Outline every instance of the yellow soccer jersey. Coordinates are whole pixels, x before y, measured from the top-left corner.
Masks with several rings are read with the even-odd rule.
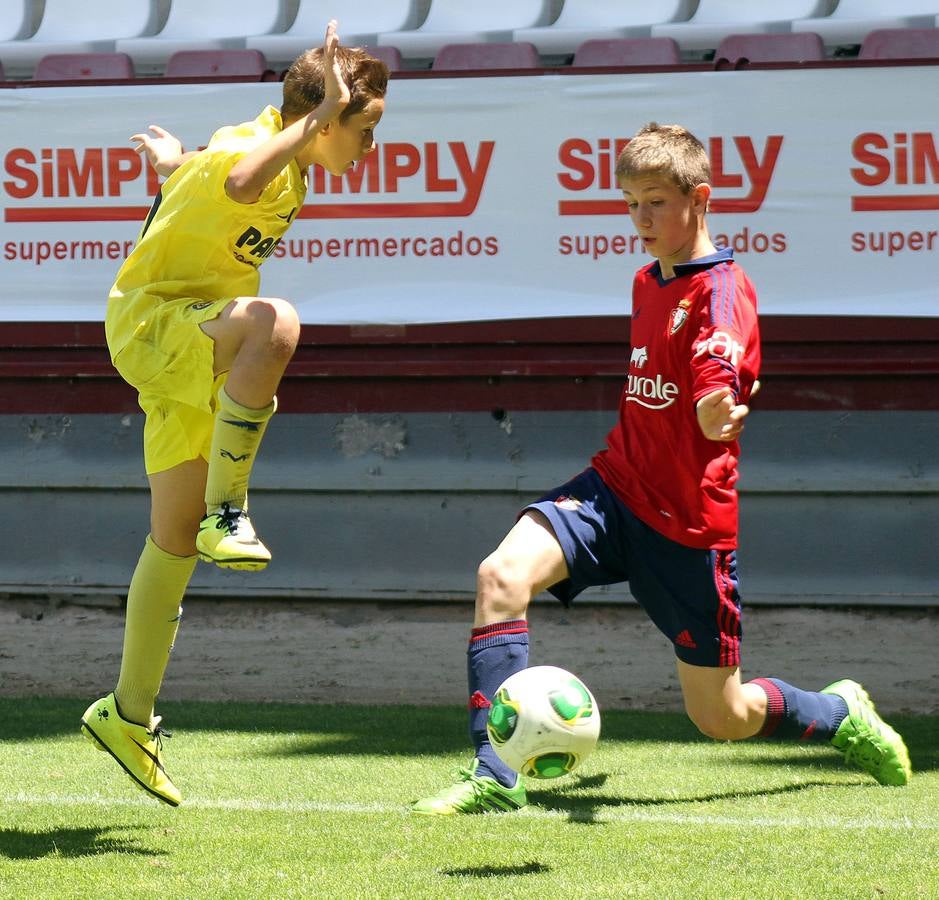
[[[136,246],[120,269],[110,293],[107,318],[108,340],[112,356],[125,345],[150,306],[161,301],[188,298],[207,301],[258,295],[260,264],[271,255],[302,206],[308,184],[294,160],[269,183],[256,204],[241,204],[228,197],[223,185],[235,162],[283,128],[279,111],[269,105],[255,120],[217,130],[206,148],[181,166],[164,182],[142,227]]]

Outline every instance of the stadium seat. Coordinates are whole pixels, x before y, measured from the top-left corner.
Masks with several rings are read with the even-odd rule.
[[[824,43],[819,35],[808,32],[803,33],[731,34],[722,39],[715,52],[715,64],[727,64],[738,67],[747,63],[820,61],[826,58]]]
[[[368,52],[375,57],[383,61],[388,67],[390,72],[401,71],[404,67],[402,56],[398,48],[388,45],[383,46],[372,46],[368,47]]]
[[[722,39],[730,34],[788,32],[792,21],[826,13],[832,5],[832,0],[748,0],[744,3],[734,0],[699,0],[696,11],[688,21],[654,25],[651,29],[652,36],[673,38],[684,51],[695,52],[715,50]]]
[[[687,20],[695,6],[694,0],[647,0],[641,3],[613,3],[608,0],[565,0],[561,13],[553,24],[539,27],[516,29],[513,33],[513,40],[532,42],[543,56],[569,56],[587,41],[648,37],[653,24]]]
[[[116,41],[116,49],[131,56],[139,74],[162,74],[168,60],[174,53],[184,50],[216,50],[245,48],[247,36],[280,31],[286,27],[289,1],[260,2],[254,0],[172,0],[165,24],[156,35]]]
[[[135,77],[132,60],[125,53],[99,53],[49,54],[39,60],[33,73],[33,80],[52,81],[67,81],[87,79],[130,79]]]
[[[382,45],[388,44],[398,47],[405,59],[433,59],[442,47],[448,44],[463,43],[507,42],[513,40],[513,32],[517,29],[548,24],[556,18],[561,6],[561,0],[471,0],[432,0],[424,23],[412,30],[384,31],[378,34],[377,44]]]
[[[432,70],[478,70],[540,68],[541,64],[537,50],[532,44],[525,42],[495,42],[491,43],[457,44],[444,45],[437,53],[432,64]]]
[[[254,77],[259,80],[269,68],[263,54],[256,50],[244,49],[230,49],[226,50],[190,50],[178,51],[168,58],[163,77],[211,77],[234,76]]]
[[[812,31],[819,34],[828,47],[861,45],[866,34],[875,30],[910,28],[928,28],[934,26],[939,8],[939,0],[890,0],[889,4],[881,0],[839,0],[833,12],[827,16],[801,19],[792,23],[792,31]]]
[[[859,59],[909,59],[920,58],[939,59],[939,28],[925,28],[921,29],[878,29],[867,34],[862,41],[859,53]]]
[[[5,0],[3,7],[4,16],[0,20],[0,42],[24,39],[34,34],[40,22],[43,7],[32,0]]]
[[[40,59],[48,55],[114,52],[116,40],[153,33],[158,24],[159,0],[123,0],[119,4],[108,0],[84,0],[78,8],[73,0],[45,0],[41,19],[35,32],[31,37],[0,42],[0,58],[4,63],[8,76],[27,77],[31,75]]]
[[[680,50],[677,43],[671,38],[638,38],[600,39],[587,40],[576,49],[572,63],[573,67],[672,65],[681,63]]]
[[[308,48],[321,46],[327,22],[334,16],[338,18],[340,40],[347,46],[376,46],[378,32],[414,29],[425,20],[431,0],[344,0],[340,9],[328,0],[299,0],[296,16],[288,29],[284,33],[248,36],[245,46],[261,51],[273,65],[287,65]]]

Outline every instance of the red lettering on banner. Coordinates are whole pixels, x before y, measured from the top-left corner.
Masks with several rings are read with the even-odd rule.
[[[396,194],[408,184],[440,199],[400,202],[321,203],[319,199],[299,211],[297,218],[448,217],[470,216],[478,205],[495,149],[495,141],[487,140],[469,148],[464,142],[412,144],[394,141],[383,145],[342,176],[329,175],[318,167],[313,170],[313,193],[322,196],[347,194],[364,195]],[[122,196],[126,186],[134,184],[145,174],[147,197],[159,190],[159,176],[132,148],[90,148],[80,151],[69,148],[43,148],[38,154],[27,148],[14,148],[5,155],[4,166],[8,178],[2,183],[7,195],[14,200],[28,200],[36,197],[101,199]],[[148,206],[110,206],[92,203],[80,206],[8,207],[5,211],[6,221],[27,222],[58,221],[113,221],[141,219],[147,214]]]
[[[714,212],[752,213],[760,209],[765,200],[783,143],[783,135],[769,135],[760,151],[751,136],[733,136],[732,141],[741,168],[733,171],[726,162],[726,139],[712,136],[709,141],[709,154],[712,164],[712,183],[715,188],[748,189],[746,196],[738,198],[713,197],[709,208]],[[615,163],[622,149],[628,144],[628,139],[599,139],[595,145],[584,138],[570,138],[560,145],[557,158],[562,167],[557,176],[559,184],[567,191],[575,192],[597,189],[605,190],[615,187]],[[626,203],[621,198],[612,199],[565,199],[559,201],[559,215],[627,215]]]
[[[480,199],[495,147],[495,141],[480,141],[474,155],[464,142],[451,141],[446,144],[447,154],[443,154],[441,145],[429,141],[421,146],[398,142],[384,144],[343,176],[328,176],[319,166],[313,170],[312,185],[313,193],[320,196],[311,204],[305,205],[296,217],[306,219],[442,217],[471,216]],[[346,192],[361,193],[363,179],[366,183],[366,194],[396,194],[413,178],[427,194],[451,195],[451,199],[412,201],[384,201],[348,203],[321,202],[322,195],[340,195]],[[446,163],[440,157],[448,155]]]
[[[36,156],[26,148],[16,148],[7,153],[5,159],[5,172],[15,180],[11,181],[4,181],[3,186],[10,197],[16,199],[25,199],[35,195],[39,186],[39,180],[38,176],[31,167],[36,164]]]
[[[143,158],[134,150],[130,148],[114,149],[108,152],[107,165],[108,176],[107,181],[107,187],[108,196],[120,196],[122,184],[134,181],[139,177],[143,169]]]
[[[381,150],[383,155],[386,193],[397,193],[399,179],[406,179],[416,174],[420,170],[421,160],[419,149],[413,145],[401,143],[390,143],[382,146]]]
[[[57,152],[56,181],[56,191],[54,196],[63,197],[77,196],[81,197],[92,196],[100,197],[104,195],[103,151],[99,149],[88,149],[80,163],[74,151],[64,149]]]
[[[28,148],[16,148],[6,153],[3,167],[10,180],[3,181],[3,188],[12,200],[25,200],[36,197],[49,198],[90,198],[121,197],[124,185],[137,181],[144,173],[147,195],[155,194],[159,187],[159,175],[134,149],[119,147],[113,148],[90,148],[80,151],[70,148],[41,148],[39,157]],[[146,214],[147,207],[125,207],[117,208],[85,206],[81,207],[7,208],[6,221],[46,221],[115,220],[141,218],[141,211]]]
[[[939,185],[939,154],[933,132],[897,133],[886,135],[875,132],[866,132],[854,137],[851,148],[853,157],[860,165],[849,170],[853,179],[860,187],[879,187],[883,186],[904,187],[912,185],[931,186]],[[858,194],[851,197],[853,211],[900,211],[939,210],[939,193],[909,193],[901,191],[884,194]]]
[[[425,184],[427,192],[455,192],[457,188],[457,179],[450,178],[444,179],[439,176],[438,148],[435,143],[425,144],[426,167]]]

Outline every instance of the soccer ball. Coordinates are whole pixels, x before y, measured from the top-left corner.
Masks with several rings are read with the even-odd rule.
[[[492,746],[499,758],[514,770],[529,777],[548,779],[568,774],[580,765],[594,749],[600,733],[600,713],[595,699],[584,683],[570,672],[554,666],[536,666],[517,672],[505,680],[495,693],[487,720],[487,730]]]

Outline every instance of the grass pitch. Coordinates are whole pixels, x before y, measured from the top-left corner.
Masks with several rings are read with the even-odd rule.
[[[15,898],[290,898],[582,898],[939,897],[939,718],[890,717],[910,746],[915,778],[908,788],[885,788],[845,766],[831,748],[759,742],[719,744],[700,737],[683,715],[605,711],[600,746],[580,772],[555,782],[528,782],[531,807],[515,814],[425,819],[408,813],[408,803],[441,787],[468,758],[464,711],[452,708],[160,703],[165,723],[176,735],[165,744],[169,772],[183,792],[183,805],[175,810],[147,797],[112,760],[79,737],[78,721],[89,699],[72,700],[0,699],[0,896]]]

